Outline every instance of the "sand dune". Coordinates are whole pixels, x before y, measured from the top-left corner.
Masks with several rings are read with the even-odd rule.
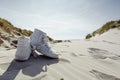
[[[98,36],[89,40],[72,40],[72,42],[63,42],[61,43],[51,44],[53,50],[57,52],[56,53],[60,55],[59,58],[60,59],[51,59],[41,55],[39,57],[35,58],[31,57],[28,61],[24,62],[16,62],[14,59],[14,57],[16,49],[9,50],[1,49],[0,52],[0,80],[120,80],[120,50],[120,31],[116,29],[112,30],[111,30],[104,34],[98,37]]]

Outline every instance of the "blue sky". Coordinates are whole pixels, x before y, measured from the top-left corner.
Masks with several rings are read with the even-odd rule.
[[[99,28],[104,24],[109,21],[113,20],[117,20],[120,19],[120,0],[0,0],[0,17],[3,18],[7,19],[9,21],[15,26],[22,28],[29,29],[33,31],[35,27],[41,30],[42,30],[55,39],[79,39],[83,38],[89,33]]]

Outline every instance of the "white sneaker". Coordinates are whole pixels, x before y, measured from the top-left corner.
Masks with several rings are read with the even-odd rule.
[[[42,35],[45,34],[45,33],[37,29],[36,28],[30,37],[30,43],[34,51],[36,48],[36,47],[41,45],[42,43]]]
[[[37,51],[41,53],[46,56],[53,58],[58,58],[58,55],[54,53],[48,45],[44,44],[42,45],[37,47]]]
[[[31,48],[29,39],[28,39],[24,37],[20,37],[18,40],[17,49],[15,56],[15,60],[22,60],[20,61],[24,60],[22,61],[27,60],[28,60],[30,56],[31,52]]]
[[[31,45],[33,48],[33,50],[37,50],[38,52],[42,53],[42,54],[52,58],[58,58],[58,57],[51,49],[48,44],[48,38],[46,34],[46,33],[43,32],[37,29],[35,29],[35,31],[33,33],[30,37]],[[34,52],[35,52],[36,51],[34,51]]]

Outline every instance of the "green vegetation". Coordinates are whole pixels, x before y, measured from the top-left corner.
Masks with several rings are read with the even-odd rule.
[[[32,31],[24,29],[23,29],[21,33],[26,36],[30,36],[32,33]]]
[[[111,29],[116,28],[120,29],[120,20],[116,20],[118,21],[112,21],[108,22],[105,24],[100,28],[92,33],[87,35],[86,38],[87,39],[89,39],[97,34],[101,35],[102,34],[107,31]]]
[[[60,43],[64,41],[60,40],[55,40],[52,42],[56,43]]]
[[[49,41],[53,42],[55,40],[51,38],[52,37],[47,36]]]
[[[23,35],[26,36],[30,36],[32,33],[32,31],[24,29],[22,29],[15,27],[8,21],[4,19],[0,18],[0,27],[1,29],[9,34],[15,33],[14,34],[19,36]]]
[[[93,35],[89,34],[86,36],[86,39],[90,39],[92,36]]]
[[[6,20],[1,18],[0,19],[0,28],[6,32],[10,34],[11,34],[11,30],[14,28],[12,24]]]

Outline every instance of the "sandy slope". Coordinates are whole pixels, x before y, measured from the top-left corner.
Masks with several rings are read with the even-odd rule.
[[[90,40],[73,40],[72,42],[68,42],[53,44],[51,45],[53,50],[55,50],[57,54],[60,54],[60,58],[58,59],[50,59],[46,57],[40,55],[40,57],[36,58],[36,59],[32,57],[27,61],[25,62],[18,62],[14,61],[15,49],[13,50],[9,50],[7,51],[3,49],[0,50],[0,80],[63,80],[61,79],[68,80],[120,80],[120,37],[120,31],[116,30],[111,30],[108,32],[98,37],[96,37]]]

